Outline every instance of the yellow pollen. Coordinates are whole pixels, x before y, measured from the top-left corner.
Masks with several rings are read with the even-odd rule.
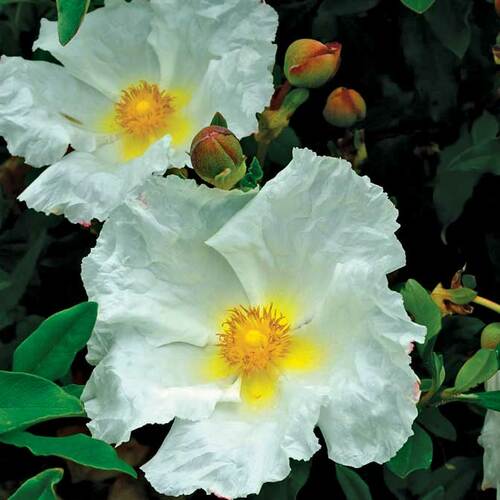
[[[175,111],[173,104],[173,98],[164,91],[159,88],[157,84],[151,84],[145,81],[141,81],[138,85],[133,85],[122,91],[120,100],[115,107],[115,119],[118,125],[128,134],[135,137],[145,139],[151,137],[160,137],[165,134],[168,123],[170,117]]]
[[[247,307],[239,306],[231,310],[229,316],[222,324],[222,332],[218,333],[220,353],[225,362],[230,366],[233,371],[244,377],[271,370],[277,366],[282,358],[286,357],[289,351],[291,340],[289,333],[290,327],[285,317],[271,305],[267,306]]]

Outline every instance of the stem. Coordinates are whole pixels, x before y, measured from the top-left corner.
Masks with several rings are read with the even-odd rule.
[[[266,142],[258,142],[256,157],[263,169],[265,160],[268,150],[270,144]]]
[[[500,314],[500,304],[497,303],[485,298],[478,296],[476,296],[472,301],[472,302],[482,306]]]

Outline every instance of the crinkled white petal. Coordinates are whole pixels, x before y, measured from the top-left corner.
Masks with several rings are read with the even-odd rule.
[[[56,22],[42,20],[39,38],[34,46],[48,51],[63,64],[68,71],[79,79],[89,84],[115,100],[119,97],[121,90],[141,80],[157,82],[159,78],[159,62],[155,52],[146,40],[150,34],[152,13],[149,2],[137,0],[131,3],[117,2],[94,11],[86,15],[85,19],[75,37],[67,45],[62,46],[58,39]]]
[[[183,343],[175,343],[160,347],[155,347],[145,341],[141,335],[124,325],[120,330],[120,334],[110,351],[94,370],[82,396],[87,414],[91,420],[88,426],[94,437],[113,443],[120,443],[129,439],[131,431],[149,423],[166,424],[176,416],[190,420],[204,419],[210,416],[218,401],[239,401],[239,385],[225,380],[218,382],[208,382],[203,368],[207,366],[209,353],[206,349]]]
[[[0,61],[0,133],[6,140],[10,154],[24,156],[28,164],[38,167],[57,161],[64,155],[69,145],[81,151],[93,151],[102,139],[100,135],[93,132],[100,112],[104,108],[110,105],[110,101],[96,90],[79,81],[66,72],[62,67],[42,61],[26,61],[21,58],[3,56]]]
[[[292,162],[261,189],[260,194],[226,224],[207,243],[227,258],[248,293],[251,303],[259,304],[286,295],[285,299],[295,303],[303,320],[310,320],[332,278],[333,271],[338,264],[358,259],[385,273],[401,267],[405,261],[404,252],[394,233],[399,226],[396,221],[397,211],[381,188],[373,184],[365,177],[359,177],[345,160],[318,156],[308,149],[294,149]]]
[[[158,452],[149,462],[142,467],[148,480],[158,492],[169,495],[189,494],[199,488],[225,498],[240,498],[259,491],[264,483],[280,481],[289,474],[289,458],[308,460],[319,447],[314,431],[323,395],[309,387],[294,384],[283,381],[278,406],[268,411],[256,412],[235,404],[219,404],[210,418],[195,422],[177,419]]]
[[[500,412],[488,410],[486,414],[484,425],[480,436],[478,442],[484,449],[483,465],[484,473],[482,489],[497,488],[497,498],[500,497]],[[485,384],[488,391],[500,391],[500,371]]]
[[[169,146],[170,138],[167,136],[150,147],[143,156],[125,163],[118,163],[108,160],[101,150],[106,150],[110,146],[103,146],[94,153],[72,152],[48,168],[24,190],[19,199],[26,202],[29,207],[48,214],[63,214],[72,222],[87,222],[94,218],[103,220],[126,198],[141,188],[146,179],[154,172],[163,172],[169,160]]]
[[[152,342],[160,345],[180,341],[201,345],[213,340],[227,309],[241,303],[247,303],[247,298],[235,274],[223,257],[203,242],[216,231],[236,212],[253,197],[255,193],[229,192],[196,185],[194,181],[186,181],[174,176],[149,180],[140,196],[119,207],[106,222],[95,247],[82,264],[82,278],[90,300],[96,301],[100,305],[97,323],[89,345],[89,361],[97,363],[124,324],[133,326]]]
[[[322,409],[319,424],[326,441],[330,458],[339,463],[355,467],[359,467],[371,462],[384,463],[397,453],[412,433],[412,424],[417,415],[418,379],[409,366],[410,358],[405,350],[410,341],[423,342],[426,328],[411,322],[404,308],[400,294],[389,290],[385,274],[368,263],[361,261],[354,262],[338,265],[321,309],[308,327],[328,337],[331,345],[330,403]]]
[[[231,130],[239,137],[246,136],[257,129],[256,113],[262,111],[269,102],[274,90],[271,70],[274,63],[275,47],[272,43],[275,37],[278,21],[276,12],[269,6],[259,0],[153,0],[152,7],[156,14],[153,18],[150,42],[157,52],[161,67],[162,82],[166,87],[185,88],[193,92],[193,99],[186,111],[190,118],[201,127],[208,126],[215,112],[220,111],[227,120]]]

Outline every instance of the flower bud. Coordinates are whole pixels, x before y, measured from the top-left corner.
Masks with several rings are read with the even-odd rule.
[[[335,126],[342,127],[349,127],[364,119],[366,115],[366,105],[364,99],[357,91],[343,87],[339,87],[332,92],[329,96],[323,111],[323,115],[327,122]]]
[[[335,42],[324,44],[318,41],[311,39],[300,39],[292,43],[288,48],[285,55],[284,69],[285,75],[290,84],[298,87],[313,88],[317,88],[323,85],[335,75],[340,65],[341,43]]]
[[[495,0],[495,9],[498,16],[500,16],[500,0]]]
[[[488,349],[495,349],[500,343],[500,323],[492,323],[486,326],[483,330],[481,334],[481,347]]]
[[[201,130],[194,138],[192,142],[190,154],[193,167],[197,174],[205,181],[219,188],[229,190],[243,178],[246,172],[245,157],[243,154],[241,146],[235,135],[229,129],[219,126],[210,126]]]

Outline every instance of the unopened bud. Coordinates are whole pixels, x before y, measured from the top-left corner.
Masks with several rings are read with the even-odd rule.
[[[500,343],[500,323],[492,323],[486,326],[483,330],[481,334],[481,347],[488,349],[495,349]]]
[[[288,48],[285,55],[284,69],[285,75],[290,84],[298,87],[313,88],[317,88],[323,85],[335,75],[340,65],[341,43],[335,42],[324,44],[318,41],[311,39],[300,39],[292,43]]]
[[[192,165],[197,174],[205,181],[219,188],[228,190],[235,186],[244,176],[246,172],[245,158],[240,143],[234,134],[226,128],[219,126],[210,126],[201,130],[193,139],[190,153]]]
[[[500,0],[495,0],[495,9],[498,16],[500,16]]]
[[[324,118],[332,125],[340,127],[349,127],[364,119],[366,115],[366,104],[363,98],[357,91],[343,87],[339,87],[332,92],[329,96],[323,112]]]

